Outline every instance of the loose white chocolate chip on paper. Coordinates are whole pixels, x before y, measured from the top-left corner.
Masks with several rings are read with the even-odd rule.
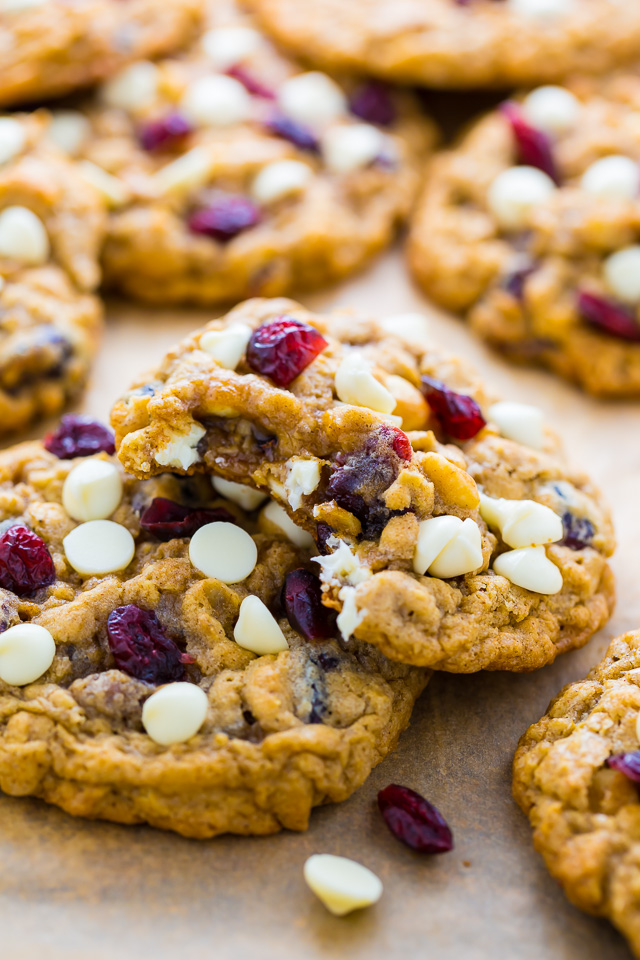
[[[308,858],[304,866],[304,878],[310,888],[332,914],[342,916],[354,910],[374,904],[380,899],[383,891],[382,883],[376,874],[357,862],[347,858],[326,854],[315,854]]]

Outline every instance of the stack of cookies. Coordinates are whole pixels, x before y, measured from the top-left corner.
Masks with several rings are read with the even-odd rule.
[[[132,384],[114,382],[110,425],[70,412],[41,440],[18,443],[0,454],[0,790],[42,798],[75,815],[152,825],[197,838],[306,829],[313,806],[346,799],[395,746],[432,671],[534,670],[585,644],[614,611],[610,512],[589,477],[567,464],[561,442],[538,408],[495,395],[463,362],[441,350],[419,315],[372,318],[357,310],[316,314],[284,296],[298,289],[321,288],[362,268],[409,222],[408,268],[432,301],[469,318],[470,326],[511,360],[540,363],[597,396],[640,394],[640,124],[640,8],[607,0],[308,0],[209,0],[97,0],[70,6],[62,0],[0,0],[0,102],[7,111],[0,119],[0,432],[14,435],[80,398],[103,332],[103,290],[152,305],[236,306],[183,340]],[[515,762],[515,798],[529,814],[550,869],[580,906],[613,919],[640,955],[637,909],[640,755],[638,743],[640,640],[631,633],[617,641],[587,681],[566,690],[522,740]],[[454,90],[522,86],[443,151],[426,95],[415,86]],[[337,914],[377,900],[377,880],[344,863],[314,861],[307,869],[308,883]],[[418,823],[429,806],[419,796],[402,814]]]

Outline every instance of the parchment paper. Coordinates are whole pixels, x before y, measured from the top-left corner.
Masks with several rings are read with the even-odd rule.
[[[78,821],[37,801],[0,797],[0,957],[4,960],[189,960],[209,957],[218,960],[405,960],[416,957],[456,960],[630,960],[626,944],[605,922],[591,919],[570,906],[532,848],[529,825],[510,797],[510,763],[517,740],[528,724],[538,719],[563,684],[583,675],[601,656],[610,637],[640,625],[640,595],[637,584],[640,561],[640,404],[605,404],[590,399],[544,372],[509,367],[472,337],[460,321],[437,314],[410,285],[398,251],[381,259],[369,272],[327,295],[300,298],[317,309],[345,303],[382,315],[417,309],[432,315],[432,328],[443,344],[473,361],[504,397],[539,404],[565,439],[571,458],[589,470],[604,489],[614,509],[619,545],[614,564],[619,590],[618,612],[610,624],[583,649],[532,675],[485,674],[468,677],[437,675],[427,690],[395,755],[382,764],[349,803],[316,810],[309,832],[256,839],[226,837],[207,842],[189,841],[157,830]],[[92,386],[80,409],[106,418],[110,404],[137,372],[159,359],[168,346],[215,313],[198,311],[164,312],[114,304],[109,307],[108,330]],[[419,858],[388,835],[374,805],[377,790],[393,781],[413,786],[439,807],[455,831],[456,850],[446,856]],[[386,891],[377,907],[340,919],[331,917],[302,883],[302,864],[313,851],[354,856],[382,877]]]

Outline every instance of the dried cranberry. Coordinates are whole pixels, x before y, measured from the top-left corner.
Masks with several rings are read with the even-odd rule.
[[[522,302],[524,298],[525,287],[528,279],[536,270],[536,265],[530,261],[526,260],[505,274],[501,284],[502,288],[518,301]]]
[[[86,416],[78,416],[69,414],[62,417],[58,429],[46,435],[43,442],[46,449],[60,459],[67,459],[88,456],[101,452],[111,454],[115,453],[115,440],[113,432],[98,421]]]
[[[319,521],[316,526],[316,541],[319,553],[322,555],[327,555],[331,552],[326,541],[335,533],[327,522]]]
[[[378,805],[387,826],[394,836],[412,849],[419,852],[437,854],[447,852],[454,848],[452,833],[447,823],[437,809],[414,790],[396,784],[392,784],[378,793]]]
[[[614,337],[632,341],[640,341],[640,325],[635,314],[623,306],[607,298],[583,291],[578,294],[577,309],[582,318],[601,331],[609,334]]]
[[[377,81],[371,81],[358,87],[351,96],[349,103],[351,113],[360,118],[370,123],[382,126],[390,126],[395,122],[397,115],[396,108],[389,89],[384,83]]]
[[[315,574],[303,567],[290,572],[286,577],[282,595],[282,601],[285,612],[291,626],[308,641],[327,639],[335,636],[336,613],[322,604],[322,594],[320,581]]]
[[[155,685],[184,680],[185,675],[184,664],[193,662],[192,658],[182,653],[175,642],[167,637],[154,612],[131,604],[116,609],[108,616],[107,629],[109,645],[118,669],[139,680]]]
[[[241,232],[254,226],[260,221],[261,217],[258,207],[249,199],[239,195],[221,195],[211,201],[207,206],[193,212],[189,217],[187,223],[191,232],[205,235],[222,242],[229,241]]]
[[[182,144],[187,136],[192,132],[193,128],[187,119],[176,111],[157,120],[151,121],[140,128],[138,134],[139,142],[144,149],[151,152]]]
[[[251,74],[246,68],[240,65],[235,65],[227,70],[227,74],[240,82],[250,94],[264,99],[275,100],[276,96],[274,91],[265,85]]]
[[[632,752],[614,755],[605,760],[607,766],[624,774],[627,778],[635,783],[640,783],[640,750]]]
[[[516,143],[518,162],[524,164],[538,168],[548,175],[555,183],[559,183],[559,176],[550,138],[543,132],[533,127],[527,122],[519,105],[510,101],[508,101],[502,105],[501,110],[511,126]]]
[[[370,436],[362,450],[348,455],[340,454],[336,457],[336,467],[327,484],[327,495],[336,501],[337,505],[355,515],[361,521],[363,538],[376,539],[393,515],[397,515],[399,511],[389,511],[381,498],[397,477],[401,459],[406,459],[407,450],[404,441],[409,439],[397,429],[385,423]]]
[[[470,396],[452,391],[440,381],[428,376],[422,376],[422,387],[424,395],[431,409],[447,434],[454,439],[463,441],[471,439],[485,426],[486,422],[476,401]]]
[[[403,460],[410,461],[412,458],[413,453],[411,443],[407,435],[398,427],[392,427],[393,433],[393,439],[392,444],[394,452]]]
[[[568,511],[564,513],[562,518],[564,533],[562,544],[574,550],[580,550],[591,545],[595,532],[594,524],[587,518],[583,517],[579,517]]]
[[[40,588],[50,585],[56,578],[54,564],[45,542],[25,525],[18,524],[9,528],[0,538],[0,587],[23,597],[31,595]]]
[[[311,130],[307,126],[296,121],[278,112],[273,114],[267,121],[265,125],[268,130],[280,137],[289,141],[299,148],[305,150],[316,152],[319,150],[319,141]]]
[[[187,507],[166,498],[154,498],[140,516],[140,525],[143,530],[158,540],[167,541],[175,538],[190,537],[204,525],[214,522],[235,522],[233,516],[223,508],[202,509]]]
[[[278,387],[286,387],[328,346],[327,342],[315,328],[299,320],[284,315],[262,325],[252,335],[247,348],[246,357],[248,365],[257,373],[271,378]]]

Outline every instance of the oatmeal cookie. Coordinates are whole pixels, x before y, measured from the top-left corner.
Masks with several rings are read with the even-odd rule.
[[[533,825],[535,847],[543,856],[549,871],[575,905],[592,914],[608,918],[628,940],[635,956],[640,958],[640,907],[637,899],[640,882],[640,851],[638,843],[640,816],[640,760],[638,718],[640,707],[640,632],[635,631],[613,640],[602,662],[591,671],[585,680],[567,685],[551,703],[545,716],[522,736],[514,761],[514,797]]]
[[[481,119],[454,149],[437,157],[413,224],[408,253],[414,275],[428,295],[446,307],[466,314],[474,330],[513,360],[540,363],[599,396],[640,395],[640,130],[636,121],[640,104],[640,74],[617,76],[596,89],[590,82],[575,83],[572,87],[541,87]]]
[[[391,241],[397,226],[408,213],[418,187],[420,163],[434,140],[434,129],[410,97],[355,83],[345,90],[322,72],[305,73],[278,53],[245,17],[219,12],[195,48],[185,55],[158,63],[138,62],[103,87],[98,105],[88,106],[89,125],[78,115],[63,114],[52,133],[85,161],[85,170],[104,190],[112,209],[103,257],[106,284],[150,303],[231,301],[255,294],[275,295],[297,287],[317,287],[351,273]]]
[[[620,4],[610,0],[507,0],[503,4],[487,0],[352,0],[351,4],[335,0],[314,0],[314,4],[301,4],[293,0],[249,0],[249,5],[276,40],[299,57],[328,69],[367,73],[396,82],[451,88],[524,85],[560,80],[575,72],[602,73],[637,56],[640,45],[640,10],[633,4]]]
[[[253,300],[241,305],[178,345],[152,374],[142,377],[115,406],[112,415],[119,456],[127,471],[144,478],[168,469],[185,474],[205,473],[251,487],[275,498],[262,513],[264,529],[295,523],[316,541],[325,603],[339,611],[338,625],[345,640],[353,635],[401,662],[460,672],[488,669],[530,670],[553,660],[557,654],[582,644],[608,619],[613,603],[612,577],[606,561],[614,546],[608,513],[587,477],[566,467],[554,435],[545,429],[538,409],[494,400],[459,362],[437,351],[414,317],[391,317],[381,324],[348,311],[317,317],[290,300]]]
[[[97,423],[68,416],[46,442],[22,444],[0,454],[0,614],[0,789],[13,796],[37,796],[75,815],[131,823],[145,822],[195,838],[222,833],[269,834],[283,828],[305,829],[313,805],[346,799],[394,746],[428,677],[426,671],[389,662],[373,648],[336,641],[330,612],[321,606],[319,581],[307,564],[308,554],[283,536],[258,532],[254,517],[216,495],[207,477],[179,478],[169,475],[141,482],[125,476],[113,456],[113,435]]]
[[[78,174],[73,164],[44,142],[43,132],[49,122],[45,113],[0,117],[0,434],[20,430],[38,417],[55,415],[84,388],[102,327],[102,307],[92,292],[99,282],[98,256],[105,229],[106,213],[101,195]]]
[[[134,60],[168,53],[190,39],[201,19],[203,0],[129,0],[125,3],[114,0],[83,0],[79,3],[68,0],[4,0],[0,5],[0,46],[2,50],[2,73],[0,77],[0,105],[9,106],[59,95],[104,79]]]

